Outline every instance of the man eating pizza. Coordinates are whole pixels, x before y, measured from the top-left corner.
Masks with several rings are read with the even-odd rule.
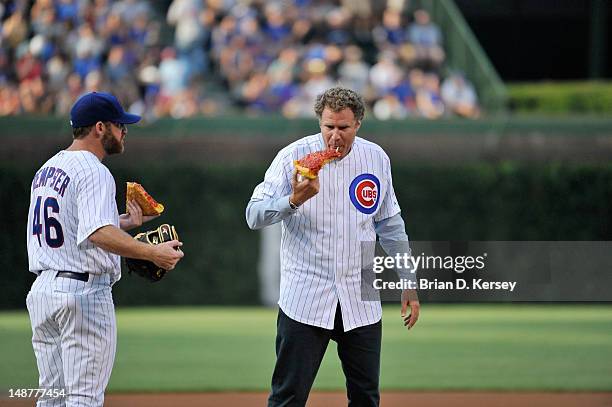
[[[319,121],[320,133],[299,139],[281,150],[265,173],[264,180],[255,189],[246,209],[247,223],[251,229],[258,229],[282,221],[281,256],[281,280],[276,343],[276,360],[268,406],[304,406],[329,341],[337,342],[339,356],[346,379],[349,405],[362,406],[379,406],[380,353],[382,330],[380,301],[364,300],[361,295],[361,243],[375,241],[378,235],[383,248],[400,246],[409,255],[410,250],[404,224],[392,184],[390,160],[381,147],[356,135],[361,125],[365,109],[362,97],[350,89],[335,86],[317,97],[314,109]],[[420,306],[415,293],[406,291],[402,296],[401,318],[409,330],[417,322]]]

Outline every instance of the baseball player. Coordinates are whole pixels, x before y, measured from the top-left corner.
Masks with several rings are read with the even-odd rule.
[[[123,152],[127,124],[139,122],[139,116],[126,113],[112,94],[92,92],[83,96],[75,103],[70,112],[73,135],[72,144],[52,157],[37,171],[32,182],[27,231],[27,246],[30,271],[37,275],[26,300],[33,331],[32,341],[39,373],[39,388],[56,389],[65,393],[65,397],[39,399],[37,406],[103,406],[105,390],[113,367],[116,345],[116,326],[111,286],[120,279],[120,256],[147,259],[168,270],[172,269],[184,254],[174,249],[183,244],[176,240],[155,246],[138,242],[124,231],[138,226],[152,217],[143,217],[140,207],[134,202],[129,203],[129,214],[119,216],[115,199],[115,181],[108,168],[101,163],[106,156]]]
[[[362,97],[347,88],[335,87],[318,96],[314,109],[319,121],[321,132],[298,140],[280,151],[265,174],[263,182],[256,187],[246,209],[247,223],[252,230],[282,221],[280,298],[277,325],[276,350],[277,357],[268,406],[304,406],[330,339],[337,342],[339,356],[346,379],[349,406],[379,406],[379,373],[382,324],[380,301],[364,301],[360,294],[361,259],[360,242],[373,242],[378,235],[382,244],[402,242],[405,251],[409,251],[408,240],[392,184],[389,158],[379,146],[356,136],[365,112]],[[315,179],[299,179],[292,163],[308,154],[329,148],[338,150],[342,157],[326,165]],[[405,325],[410,329],[418,319],[420,305],[413,293],[404,292],[401,313]],[[406,316],[408,305],[412,311]]]

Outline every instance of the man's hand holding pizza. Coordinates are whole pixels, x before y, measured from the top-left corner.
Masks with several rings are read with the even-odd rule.
[[[337,147],[335,150],[329,149],[315,152],[308,154],[301,159],[293,161],[295,168],[292,179],[292,193],[290,197],[290,205],[296,207],[301,205],[309,199],[316,195],[319,191],[319,186],[318,173],[326,164],[341,157]]]
[[[129,200],[126,204],[127,209],[125,214],[120,215],[120,228],[125,231],[127,231],[140,226],[144,223],[154,219],[160,216],[159,214],[153,215],[143,215],[143,211],[138,202],[134,200]]]
[[[320,186],[318,177],[312,179],[304,177],[300,180],[298,178],[298,170],[294,168],[294,172],[292,178],[292,193],[289,200],[292,205],[300,206],[309,199],[318,194]]]

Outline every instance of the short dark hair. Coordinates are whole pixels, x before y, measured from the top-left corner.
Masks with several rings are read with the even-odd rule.
[[[74,128],[72,129],[73,139],[81,139],[88,135],[91,131],[95,124],[93,125],[87,126]]]
[[[334,87],[327,90],[322,94],[318,95],[314,107],[315,113],[320,120],[323,111],[326,107],[330,109],[334,112],[339,112],[347,108],[351,109],[357,121],[361,121],[363,119],[365,112],[365,104],[363,98],[357,93],[351,89],[340,87]]]

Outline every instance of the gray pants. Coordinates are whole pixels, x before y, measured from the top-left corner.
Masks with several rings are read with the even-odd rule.
[[[68,407],[85,406],[102,406],[104,402],[104,392],[109,380],[114,361],[116,346],[116,323],[109,274],[91,275],[87,282],[56,276],[57,271],[47,270],[41,273],[34,282],[27,296],[26,302],[32,326],[32,342],[39,373],[39,388],[50,389],[65,389],[65,397],[50,398],[42,396],[37,403],[37,407],[64,406]]]

